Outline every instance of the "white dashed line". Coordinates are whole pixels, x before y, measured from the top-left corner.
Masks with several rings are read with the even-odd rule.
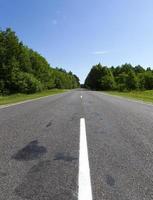
[[[89,166],[88,151],[87,144],[86,131],[85,120],[86,119],[82,118],[80,120],[80,144],[79,161],[79,177],[78,184],[79,189],[78,194],[78,200],[92,200],[92,191],[91,187],[90,170]]]
[[[79,97],[82,99],[82,96]]]

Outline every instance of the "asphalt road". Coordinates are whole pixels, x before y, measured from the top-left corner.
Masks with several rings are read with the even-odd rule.
[[[69,92],[22,104],[0,109],[0,200],[78,200],[78,194],[79,158],[80,130],[80,118],[84,118],[86,125],[86,133],[91,183],[92,195],[93,200],[153,200],[153,106],[117,97],[110,96],[99,92],[80,90],[74,90]]]

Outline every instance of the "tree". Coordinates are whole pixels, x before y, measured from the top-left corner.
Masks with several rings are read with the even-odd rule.
[[[134,69],[131,64],[127,64],[127,63],[125,64],[120,67],[119,66],[114,70],[114,74],[117,85],[117,87],[120,91],[129,90],[133,90],[138,88],[138,80],[135,73]]]
[[[66,72],[66,70],[61,68],[55,68],[57,69],[52,68],[45,58],[35,51],[31,50],[21,42],[16,35],[10,28],[9,28],[4,31],[0,31],[0,93],[5,94],[20,92],[26,93],[30,93],[40,91],[43,89],[51,89],[56,87],[59,88],[65,88],[69,89],[81,86],[80,85],[78,77],[71,72]]]
[[[115,85],[115,83],[113,75],[111,71],[111,70],[106,67],[103,67],[100,63],[97,65],[93,66],[87,77],[85,81],[85,87],[98,90],[107,90],[114,89]]]
[[[112,66],[111,68],[105,67],[104,67],[100,64],[93,66],[90,71],[85,81],[84,87],[99,90],[112,90],[116,89],[120,91],[124,91],[135,90],[139,89],[140,90],[149,89],[153,89],[153,71],[150,69],[145,70],[144,68],[139,65],[138,65],[134,67],[130,64],[125,63],[125,64],[116,67]]]
[[[136,76],[133,70],[132,69],[128,71],[130,72],[127,73],[128,77],[127,75],[126,85],[128,90],[134,90],[138,88],[138,81]]]
[[[153,90],[153,75],[152,71],[148,70],[147,70],[144,75],[144,85],[145,89],[151,90],[152,88]]]
[[[100,63],[97,65],[93,66],[87,77],[85,81],[85,86],[90,88],[93,89],[97,89],[97,90],[101,88],[101,78],[103,74],[102,65]]]
[[[140,73],[144,73],[145,71],[145,70],[142,66],[138,65],[134,67],[134,70],[136,74]]]
[[[103,67],[103,75],[101,79],[101,84],[100,89],[105,90],[110,90],[115,88],[115,83],[113,75],[110,69],[106,67]]]

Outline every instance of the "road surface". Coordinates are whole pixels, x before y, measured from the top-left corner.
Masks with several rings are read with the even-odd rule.
[[[80,89],[22,104],[0,109],[0,200],[153,200],[153,106],[104,94],[100,92],[86,91]]]

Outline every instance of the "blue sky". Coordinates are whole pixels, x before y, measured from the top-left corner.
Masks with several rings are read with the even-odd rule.
[[[116,66],[127,62],[135,65],[140,64],[145,67],[149,67],[153,68],[153,0],[0,0],[0,27],[3,29],[7,27],[11,27],[25,44],[42,54],[53,67],[62,67],[69,71],[70,70],[78,75],[83,82],[91,67],[91,66],[100,62],[104,65],[110,66],[112,65]]]

